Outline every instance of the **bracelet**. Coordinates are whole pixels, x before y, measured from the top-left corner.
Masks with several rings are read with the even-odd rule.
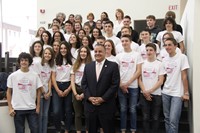
[[[73,96],[77,96],[79,94],[77,93]]]

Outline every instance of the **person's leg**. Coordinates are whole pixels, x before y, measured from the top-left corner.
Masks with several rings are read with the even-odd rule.
[[[65,120],[65,132],[67,132],[71,130],[72,118],[72,112],[73,108],[72,101],[72,91],[70,91],[67,96],[64,97],[64,106]],[[68,88],[70,84],[70,82],[68,82],[64,84],[65,87],[63,88]]]
[[[16,113],[14,117],[15,131],[15,133],[25,133],[25,111],[21,110],[15,110]]]
[[[73,94],[72,98],[73,96],[72,100],[73,98],[73,104],[75,115],[75,125],[76,131],[81,131],[82,129],[83,124],[82,123],[83,110],[83,106],[82,101],[77,101],[74,96]]]
[[[47,133],[48,119],[49,106],[50,106],[51,97],[48,97],[50,98],[46,100],[45,98],[43,106],[44,107],[43,112],[43,128],[42,133]]]
[[[160,132],[159,131],[159,127],[160,119],[159,121],[160,116],[160,112],[162,104],[162,97],[158,95],[151,95],[153,96],[152,100],[154,100],[150,103],[152,103],[151,106],[151,112],[152,116],[151,114],[152,118],[152,133]]]
[[[106,114],[99,113],[98,116],[99,121],[103,129],[103,132],[106,133],[115,133],[115,129],[114,118],[115,117],[114,113],[110,113]]]
[[[170,128],[169,132],[172,133],[178,133],[179,122],[181,114],[182,108],[182,101],[181,97],[172,97],[171,103],[170,114]]]
[[[127,94],[124,94],[121,90],[120,88],[118,91],[118,96],[120,107],[120,130],[123,132],[125,132],[127,127],[126,128],[127,124],[127,107],[128,109],[127,104]]]
[[[38,121],[39,125],[39,133],[43,133],[43,115],[44,105],[43,107],[44,103],[44,98],[41,98],[40,101],[40,106],[39,119],[39,123]]]
[[[98,116],[96,111],[92,112],[86,112],[86,117],[87,117],[86,121],[87,123],[88,133],[97,133],[98,128],[97,119],[98,121]]]
[[[62,107],[63,101],[61,97],[59,97],[55,89],[52,89],[52,98],[53,112],[54,122],[56,130],[56,131],[60,132],[58,131],[61,131],[61,121],[62,111]]]
[[[140,97],[140,103],[143,116],[143,133],[150,133],[150,101],[147,101],[141,92]]]
[[[31,133],[38,133],[38,113],[37,115],[36,110],[28,110],[27,113],[27,115],[26,115],[28,123]]]
[[[128,92],[129,98],[129,105],[130,119],[130,129],[132,133],[136,131],[137,127],[137,113],[136,111],[138,99],[138,95],[139,89],[137,88],[129,88],[129,94]]]
[[[164,121],[165,121],[165,125],[166,133],[169,133],[170,123],[170,115],[171,101],[171,96],[165,95],[167,94],[162,94],[163,109],[163,113],[165,118]]]

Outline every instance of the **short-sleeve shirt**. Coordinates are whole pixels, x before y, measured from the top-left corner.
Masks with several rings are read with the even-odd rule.
[[[181,71],[182,71],[189,68],[189,65],[188,60],[186,55],[179,53],[178,52],[175,56],[171,57],[167,57],[163,59],[164,67],[164,68],[166,72],[167,76],[163,89],[162,93],[167,95],[181,97],[183,95],[184,91],[183,83],[181,75]]]
[[[12,97],[11,101],[12,107],[16,110],[28,110],[35,109],[36,107],[36,93],[38,88],[42,87],[42,83],[37,73],[33,72],[34,71],[22,72],[20,69],[10,75],[8,78],[7,82],[7,86],[10,88],[12,88]]]
[[[117,62],[119,66],[120,74],[120,76],[122,83],[125,83],[129,81],[133,76],[136,71],[136,69],[137,65],[143,63],[143,62],[142,58],[138,52],[133,51],[128,53],[127,52],[123,52],[117,55],[116,58]],[[129,87],[132,88],[138,88],[138,83],[137,79],[131,83]]]

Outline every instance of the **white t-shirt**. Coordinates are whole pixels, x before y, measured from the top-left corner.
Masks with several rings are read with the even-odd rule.
[[[111,37],[109,37],[105,36],[106,40],[110,39],[111,40],[112,40],[116,48],[117,45],[121,45],[121,40],[117,37],[114,35]]]
[[[132,41],[131,46],[131,48],[133,51],[140,52],[139,45],[136,43]],[[122,52],[124,52],[124,48],[123,48],[122,44],[118,45],[116,47],[116,53],[118,54]]]
[[[117,57],[112,55],[108,57],[105,58],[109,61],[116,62],[117,64],[116,58]]]
[[[179,32],[177,31],[172,31],[171,33],[173,34],[174,38],[177,42],[178,43],[182,42],[184,39],[183,35]],[[164,31],[159,32],[156,38],[157,41],[161,42],[160,48],[163,49],[164,47],[163,48],[164,42],[162,40],[163,36],[167,31],[166,30]]]
[[[74,48],[73,47],[71,48],[71,54],[72,54],[72,56],[76,59],[78,54],[78,51],[77,51],[78,49]],[[77,53],[76,53],[77,52]]]
[[[128,53],[124,52],[121,53],[116,56],[117,64],[118,62],[120,72],[120,76],[122,83],[125,83],[129,81],[132,76],[133,78],[133,76],[136,71],[136,66],[139,64],[143,63],[143,62],[142,58],[138,52],[133,51]],[[131,83],[129,87],[132,88],[138,88],[138,83],[137,79]]]
[[[33,71],[37,73],[38,75],[39,72],[37,68],[37,65],[35,64],[41,63],[42,58],[40,57],[33,57],[33,61],[29,68],[30,71]]]
[[[69,37],[70,39],[71,34],[66,34],[68,33],[64,34],[64,37],[67,42],[69,42]]]
[[[81,65],[77,71],[75,72],[75,83],[80,86],[81,85],[81,81],[82,79],[85,66],[85,64],[81,64]],[[74,74],[74,73],[72,69],[71,74]]]
[[[147,45],[143,43],[143,45],[142,43],[139,47],[141,56],[142,56],[143,60],[146,60],[147,58],[146,46]],[[159,55],[160,51],[160,49],[158,45],[154,43],[156,46],[156,54]]]
[[[56,65],[55,71],[56,69],[56,81],[61,82],[69,82],[70,80],[70,73],[72,69],[72,66],[70,64],[64,65],[65,64],[66,64],[65,60],[63,63],[64,64],[60,66]]]
[[[35,109],[36,107],[36,99],[37,95],[36,94],[36,90],[41,87],[42,87],[42,84],[40,79],[38,75],[34,72],[33,71],[23,72],[20,69],[10,75],[8,78],[7,82],[7,86],[10,88],[12,88],[12,97],[11,101],[12,107],[16,110],[28,110]]]
[[[46,94],[48,91],[48,84],[51,77],[51,73],[53,72],[55,68],[51,68],[46,62],[43,67],[41,64],[42,63],[40,63],[36,64],[39,74],[38,72],[38,74],[40,78],[43,85],[43,87]]]
[[[119,23],[116,19],[114,22],[114,26],[113,31],[114,35],[117,35],[120,30],[121,32],[121,28],[125,25],[123,25],[123,21],[122,21]]]
[[[164,71],[164,67],[163,65],[160,61],[156,60],[152,62],[150,62],[147,60],[146,59],[142,65],[142,72],[141,77],[142,75],[142,81],[146,91],[147,90],[153,89],[151,88],[157,83],[158,79],[159,76],[162,75],[166,74],[165,69]],[[161,95],[161,87],[159,87],[159,88],[155,90],[152,94],[157,95]]]
[[[181,97],[183,95],[184,91],[183,82],[181,76],[181,71],[182,71],[189,68],[189,64],[188,61],[187,56],[183,54],[177,53],[175,56],[171,57],[169,57],[169,56],[163,59],[164,68],[166,72],[167,76],[162,92],[164,94],[168,94],[166,95]]]

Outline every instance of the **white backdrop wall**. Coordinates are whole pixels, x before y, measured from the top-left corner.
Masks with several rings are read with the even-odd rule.
[[[134,20],[141,20],[146,18],[146,16],[152,14],[156,16],[156,18],[164,18],[165,13],[170,9],[168,8],[174,6],[172,5],[177,5],[177,8],[174,9],[170,8],[176,13],[177,17],[176,20],[179,24],[180,16],[180,0],[70,0],[72,1],[66,0],[58,0],[54,1],[44,0],[37,0],[37,12],[38,16],[37,17],[38,27],[43,26],[47,28],[48,23],[51,23],[53,18],[55,18],[57,12],[64,12],[67,16],[72,13],[75,14],[81,14],[83,17],[83,22],[87,21],[86,20],[86,17],[89,12],[93,12],[95,16],[95,20],[99,19],[100,17],[101,12],[106,11],[109,15],[110,20],[115,20],[115,11],[118,7],[124,11],[125,15],[130,15],[133,21]],[[45,10],[45,13],[41,13],[40,10],[41,9]]]
[[[0,42],[2,42],[2,0],[0,0]]]
[[[199,87],[200,87],[199,77],[200,73],[199,69],[200,67],[200,62],[198,61],[199,55],[200,44],[199,46],[200,39],[199,36],[200,32],[199,31],[200,27],[199,22],[200,24],[200,18],[195,16],[200,16],[199,10],[200,6],[200,1],[198,0],[188,0],[181,22],[182,27],[183,27],[185,42],[187,45],[186,44],[187,53],[189,60],[190,66],[189,75],[189,79],[191,96],[191,100],[190,104],[192,105],[191,108],[192,116],[191,126],[192,124],[191,133],[200,133],[199,118],[200,120],[200,110],[199,97],[200,91]]]

